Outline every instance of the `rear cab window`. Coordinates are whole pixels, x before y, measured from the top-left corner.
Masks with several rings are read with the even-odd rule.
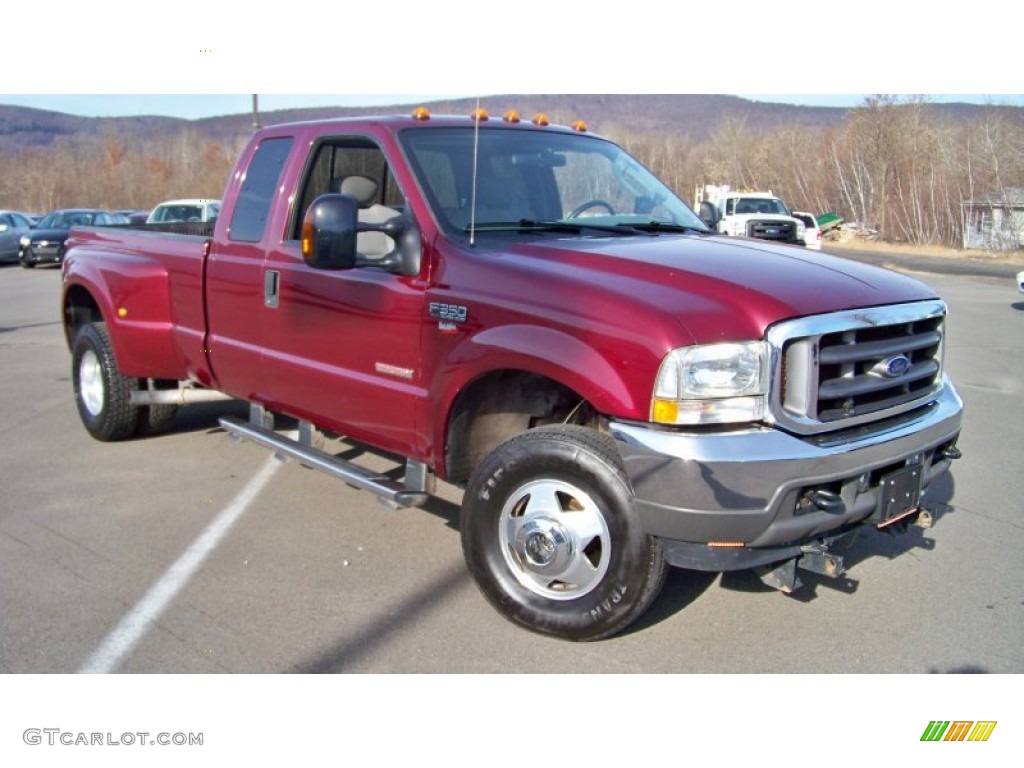
[[[260,143],[250,162],[237,196],[228,231],[229,240],[239,242],[258,242],[262,240],[268,221],[275,193],[294,141],[292,137],[267,138]]]

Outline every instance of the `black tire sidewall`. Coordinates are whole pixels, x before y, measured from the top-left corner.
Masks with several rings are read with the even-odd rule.
[[[584,443],[554,432],[544,436],[534,435],[532,440],[510,440],[494,451],[475,472],[465,493],[461,518],[462,539],[465,559],[483,594],[507,618],[534,631],[573,640],[593,640],[616,633],[636,618],[648,604],[651,573],[652,543],[636,518],[631,490],[620,468]],[[498,526],[502,509],[507,499],[526,483],[539,479],[562,480],[588,494],[602,511],[612,547],[607,573],[595,589],[572,600],[553,600],[537,594],[519,582],[500,550]]]
[[[83,424],[91,436],[102,441],[120,440],[133,434],[137,425],[138,410],[129,405],[130,392],[133,380],[124,377],[117,367],[104,324],[89,324],[82,327],[76,335],[72,359],[72,378],[76,405]],[[104,386],[102,407],[98,414],[92,414],[85,405],[81,392],[80,370],[82,358],[89,351],[93,352],[99,363]]]

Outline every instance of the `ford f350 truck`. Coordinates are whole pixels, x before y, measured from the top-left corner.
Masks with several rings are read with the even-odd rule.
[[[165,430],[178,404],[227,397],[249,402],[250,419],[224,416],[223,428],[405,508],[425,503],[439,478],[464,490],[460,524],[465,560],[483,595],[507,618],[534,631],[572,640],[595,640],[619,632],[644,612],[658,594],[668,566],[719,572],[753,568],[784,592],[798,587],[797,569],[836,575],[844,571],[836,543],[864,526],[892,530],[931,523],[921,492],[957,458],[962,404],[943,369],[947,308],[930,288],[906,276],[802,250],[714,234],[658,179],[615,144],[575,126],[552,126],[545,117],[434,117],[421,108],[412,115],[278,125],[257,130],[237,162],[212,231],[188,234],[110,229],[74,231],[64,265],[63,320],[72,361],[74,395],[84,427],[101,442]],[[324,447],[325,432],[405,459],[401,481],[342,460]],[[298,421],[297,433],[276,431],[275,413]]]

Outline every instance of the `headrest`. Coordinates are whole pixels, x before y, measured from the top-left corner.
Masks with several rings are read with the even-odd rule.
[[[366,177],[360,176],[350,176],[343,179],[339,190],[341,194],[349,195],[356,200],[359,207],[364,208],[368,207],[374,202],[377,192],[377,184],[372,180]]]

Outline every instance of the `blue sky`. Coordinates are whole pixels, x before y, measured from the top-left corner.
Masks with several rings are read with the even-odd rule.
[[[991,0],[976,0],[964,24],[983,21],[983,34],[969,34],[946,13],[922,13],[919,6],[883,0],[859,0],[855,8],[834,8],[813,0],[790,0],[766,17],[763,2],[733,0],[723,8],[654,0],[639,7],[617,2],[603,7],[524,0],[497,10],[467,0],[395,1],[384,11],[372,4],[341,5],[323,0],[307,0],[288,8],[276,6],[242,14],[231,4],[181,5],[171,15],[130,0],[102,0],[89,7],[104,12],[79,14],[73,24],[47,27],[45,50],[30,32],[7,35],[0,49],[0,71],[5,72],[0,104],[20,104],[89,116],[159,114],[189,118],[250,112],[251,91],[262,93],[261,110],[320,105],[405,104],[462,94],[570,93],[736,93],[756,100],[853,107],[868,93],[929,94],[934,100],[1023,105],[1018,26],[1007,13]]]
[[[228,114],[248,113],[251,109],[251,94],[0,94],[0,104],[11,104],[93,117],[116,116],[162,115],[189,119]],[[295,107],[389,105],[428,102],[450,97],[467,96],[472,94],[392,94],[380,95],[358,94],[260,94],[259,107],[262,112]],[[857,106],[867,94],[738,94],[745,98],[760,101],[825,106]],[[1006,104],[1024,107],[1024,96],[1011,94],[934,94],[929,96],[932,101]]]

